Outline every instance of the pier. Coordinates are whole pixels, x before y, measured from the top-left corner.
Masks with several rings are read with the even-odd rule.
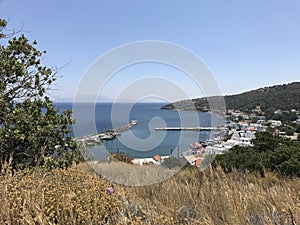
[[[163,127],[159,128],[155,128],[156,131],[165,131],[163,130],[172,131],[218,131],[227,130],[227,128],[225,127]]]
[[[131,120],[129,124],[126,125],[119,128],[112,129],[111,131],[113,131],[115,133],[121,133],[126,131],[130,129],[137,124],[137,120]]]
[[[75,141],[84,142],[85,142],[89,145],[96,145],[102,141],[103,140],[111,140],[115,138],[115,137],[128,130],[129,130],[136,125],[137,125],[137,120],[131,120],[130,123],[127,124],[121,127],[104,131],[99,132],[95,134],[92,134],[76,138],[75,137]]]

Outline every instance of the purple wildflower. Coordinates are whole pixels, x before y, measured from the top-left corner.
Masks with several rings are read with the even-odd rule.
[[[114,193],[114,189],[111,187],[110,186],[107,190],[107,192],[110,196],[111,195]]]

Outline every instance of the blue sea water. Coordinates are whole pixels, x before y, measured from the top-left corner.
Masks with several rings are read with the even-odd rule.
[[[190,144],[196,141],[206,141],[212,138],[213,133],[209,131],[156,131],[155,127],[195,127],[199,126],[206,127],[220,125],[224,122],[221,118],[210,113],[198,112],[163,110],[159,109],[166,103],[138,103],[134,104],[120,103],[115,104],[109,103],[99,103],[92,105],[95,111],[93,120],[95,124],[91,124],[90,118],[84,116],[89,114],[87,110],[91,110],[90,103],[83,103],[75,108],[81,113],[76,112],[78,123],[76,135],[73,132],[72,135],[76,137],[89,134],[94,130],[89,128],[94,126],[98,132],[126,125],[131,120],[137,120],[138,124],[128,131],[124,132],[119,136],[113,140],[103,141],[100,146],[90,147],[96,158],[102,158],[107,152],[112,153],[123,152],[134,158],[139,158],[152,157],[157,154],[164,155],[178,154],[187,149]],[[56,103],[56,107],[62,110],[73,109],[72,103]]]

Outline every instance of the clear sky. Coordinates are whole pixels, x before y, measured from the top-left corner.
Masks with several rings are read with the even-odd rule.
[[[91,0],[87,1],[55,0],[48,1],[32,0],[1,0],[0,5],[0,17],[9,20],[9,28],[22,29],[31,41],[37,40],[39,50],[47,50],[47,54],[42,58],[45,65],[61,67],[68,64],[59,71],[63,77],[57,82],[58,90],[53,94],[63,100],[73,96],[84,73],[97,58],[116,47],[130,42],[146,40],[160,40],[172,42],[182,46],[196,53],[208,66],[212,72],[223,94],[233,94],[261,87],[290,82],[299,81],[300,73],[300,0],[187,0]],[[104,95],[108,97],[115,94],[113,91],[129,83],[128,77],[129,73],[135,79],[147,76],[162,76],[166,79],[172,79],[190,92],[189,96],[198,97],[202,94],[191,82],[172,68],[148,64],[123,70],[119,78],[111,81],[111,88],[106,88]],[[175,73],[178,78],[174,79]]]

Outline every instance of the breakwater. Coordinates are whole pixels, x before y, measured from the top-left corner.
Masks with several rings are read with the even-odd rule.
[[[86,135],[81,137],[75,138],[76,141],[83,142],[93,145],[97,144],[101,142],[101,140],[111,140],[122,133],[130,129],[134,126],[137,125],[137,120],[131,120],[129,123],[121,127],[103,131],[99,132],[95,134]]]
[[[227,128],[225,127],[161,127],[159,128],[155,128],[156,131],[165,131],[163,130],[172,131],[185,131],[183,130],[190,131],[208,131],[217,130],[215,131],[227,130]]]

